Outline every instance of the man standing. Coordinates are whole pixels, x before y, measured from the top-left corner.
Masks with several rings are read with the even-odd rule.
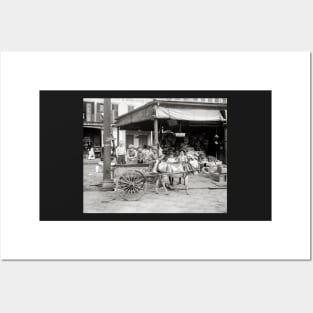
[[[123,143],[124,142],[120,142],[119,146],[116,148],[117,164],[126,164],[125,158],[126,154],[126,149]]]
[[[126,164],[136,164],[137,162],[137,151],[135,150],[134,145],[130,144],[127,151],[126,152]]]

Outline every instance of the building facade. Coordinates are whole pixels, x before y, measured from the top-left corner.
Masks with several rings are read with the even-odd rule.
[[[83,98],[83,145],[84,153],[86,153],[91,146],[95,149],[96,154],[100,154],[101,148],[103,145],[103,134],[102,130],[103,124],[103,114],[104,98]],[[112,134],[115,146],[118,142],[122,142],[128,146],[132,143],[135,147],[152,144],[151,138],[152,138],[151,132],[137,131],[119,131],[114,127],[112,127]],[[112,119],[112,123],[114,126],[114,122],[118,116],[127,113],[152,100],[147,98],[111,98]]]
[[[103,146],[103,134],[102,130],[103,124],[103,114],[104,98],[83,98],[83,143],[84,153],[86,153],[90,147],[94,148],[98,157]],[[112,127],[113,142],[115,146],[120,142],[122,142],[128,147],[131,143],[136,147],[153,144],[153,134],[151,131],[133,130],[118,130],[116,127]],[[127,113],[153,100],[152,98],[111,98],[112,120],[112,125],[114,126],[114,122],[117,117]],[[223,98],[160,98],[160,100],[193,102],[202,102],[227,104],[227,99]]]

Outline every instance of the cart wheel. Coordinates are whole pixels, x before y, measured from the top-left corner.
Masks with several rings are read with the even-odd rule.
[[[116,184],[116,191],[121,198],[125,200],[130,201],[138,200],[144,195],[145,191],[146,178],[145,177],[140,171],[135,170],[131,170],[124,173],[123,174],[123,175],[118,177]]]

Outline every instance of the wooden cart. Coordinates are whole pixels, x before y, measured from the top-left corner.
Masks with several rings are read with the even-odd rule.
[[[145,194],[148,182],[152,183],[156,180],[157,174],[152,172],[152,164],[124,164],[122,165],[112,165],[113,178],[115,183],[115,190],[119,197],[124,200],[131,201],[135,201],[140,199]]]

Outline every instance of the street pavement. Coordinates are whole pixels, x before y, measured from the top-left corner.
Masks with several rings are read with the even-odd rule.
[[[223,186],[219,185],[208,178],[206,174],[192,175],[189,178],[189,195],[186,194],[183,185],[175,185],[174,190],[170,190],[167,196],[161,186],[159,189],[159,194],[155,193],[154,185],[148,185],[146,192],[140,200],[136,201],[126,201],[119,198],[115,192],[102,191],[97,185],[102,183],[102,173],[96,173],[96,167],[97,161],[84,161],[84,213],[227,213],[227,189]],[[179,179],[175,179],[176,184]]]

